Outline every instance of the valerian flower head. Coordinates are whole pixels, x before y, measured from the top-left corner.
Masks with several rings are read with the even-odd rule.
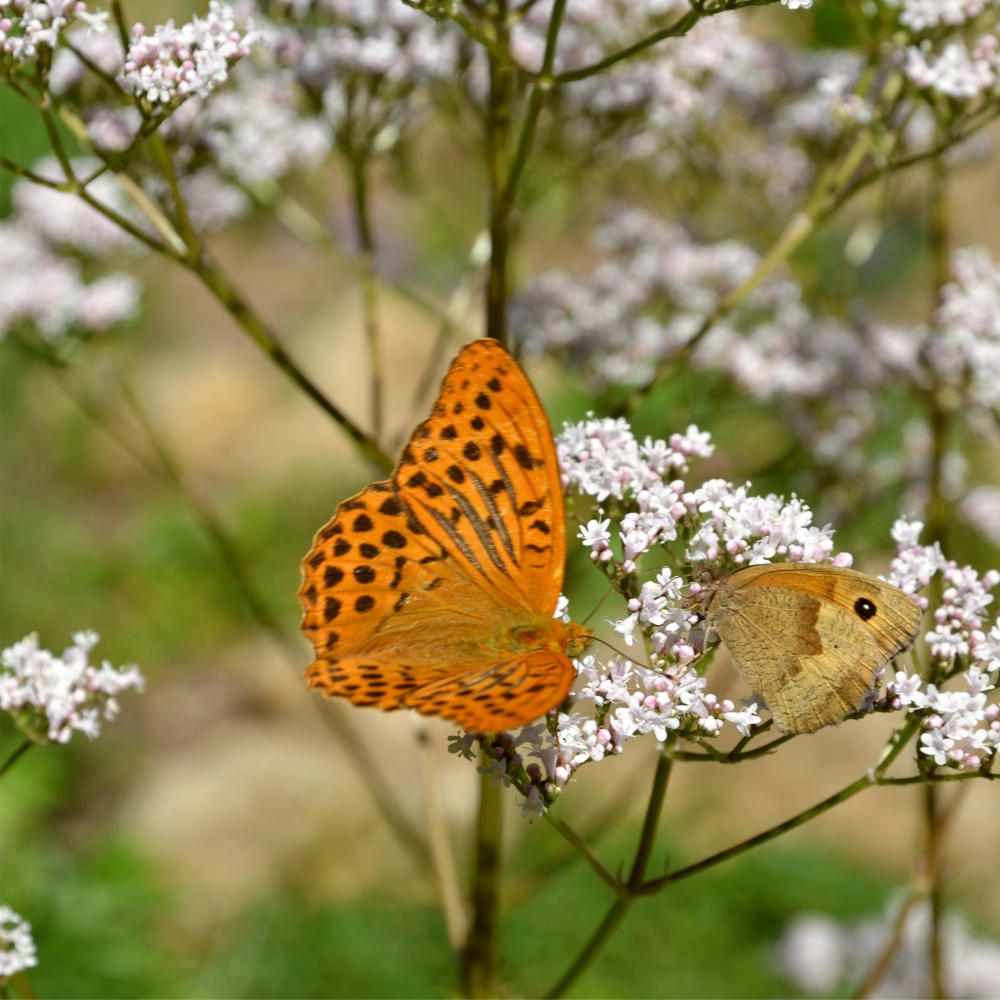
[[[90,12],[84,0],[51,0],[47,2],[32,2],[28,0],[5,0],[0,6],[0,67],[5,75],[11,73],[18,65],[35,58],[41,48],[56,50],[61,34],[72,24],[77,21],[94,31],[104,31],[108,11]]]
[[[0,905],[0,983],[12,976],[38,964],[35,945],[31,932],[31,926],[7,905]]]
[[[135,25],[123,68],[117,79],[123,90],[142,98],[155,108],[174,108],[191,96],[205,97],[225,81],[233,64],[248,55],[260,37],[260,31],[250,21],[242,31],[237,26],[233,7],[219,0],[210,0],[208,14],[203,18],[196,16],[178,28],[170,21],[148,34],[142,24]]]
[[[144,679],[136,666],[116,668],[106,660],[99,666],[89,663],[89,655],[99,639],[95,632],[78,632],[73,635],[74,644],[59,657],[40,647],[36,636],[32,635],[4,650],[0,656],[0,708],[9,713],[19,728],[34,741],[68,743],[74,732],[81,732],[93,739],[100,734],[102,720],[112,720],[119,712],[117,696],[127,689],[143,690]]]

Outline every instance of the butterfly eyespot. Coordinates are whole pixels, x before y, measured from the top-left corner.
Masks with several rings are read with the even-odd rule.
[[[361,514],[354,520],[352,528],[355,533],[365,533],[370,532],[373,528],[373,523],[367,514]]]
[[[500,392],[502,388],[500,381],[494,377],[487,383],[487,387],[492,391],[496,393]]]
[[[505,450],[507,446],[503,437],[499,433],[493,435],[490,440],[490,450],[494,457],[499,457]]]
[[[375,605],[375,599],[369,595],[362,595],[357,598],[354,603],[354,610],[360,613],[365,613],[371,610]]]
[[[480,416],[476,415],[470,421],[470,425],[474,431],[482,431],[485,426],[485,422]]]
[[[359,546],[358,553],[364,558],[370,560],[377,558],[380,552],[377,546],[370,543],[363,543]]]
[[[324,584],[328,587],[332,588],[339,584],[343,579],[344,575],[343,571],[338,567],[331,565],[325,567],[324,576]]]
[[[440,454],[436,447],[431,446],[426,449],[423,456],[423,460],[429,463],[433,463],[439,459]]]
[[[480,392],[475,399],[475,405],[480,409],[486,411],[490,409],[492,405],[490,398],[487,394]]]
[[[868,621],[877,615],[877,607],[869,598],[858,598],[855,602],[854,607],[855,613],[864,621]]]
[[[325,561],[326,556],[324,551],[320,549],[309,560],[310,567],[317,570]]]
[[[329,623],[337,618],[340,612],[342,605],[341,601],[332,597],[327,597],[324,606],[324,620]]]
[[[458,436],[458,432],[454,425],[450,424],[440,430],[439,437],[443,440],[455,440]]]
[[[366,584],[372,583],[376,577],[376,572],[371,566],[359,566],[354,569],[354,577],[359,583]]]
[[[481,456],[481,450],[475,442],[468,442],[463,449],[463,457],[467,460],[473,462],[477,461]]]
[[[461,468],[456,465],[451,465],[446,471],[447,478],[457,485],[461,485],[465,480],[465,475]]]
[[[503,480],[498,479],[494,481],[487,487],[487,491],[491,496],[495,496],[506,491],[506,486]]]
[[[352,548],[352,544],[345,539],[341,538],[334,544],[333,551],[333,555],[339,558],[344,556],[350,552]]]
[[[302,594],[310,608],[315,604],[318,594],[315,585],[310,583],[303,589]]]

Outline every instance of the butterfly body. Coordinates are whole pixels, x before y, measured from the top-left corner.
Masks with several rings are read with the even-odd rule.
[[[892,585],[851,569],[821,564],[772,564],[746,567],[718,582],[709,592],[703,609],[706,623],[727,645],[740,676],[766,701],[778,728],[787,733],[807,733],[837,722],[858,709],[873,685],[877,673],[888,661],[911,646],[919,633],[921,612],[913,598]]]
[[[299,598],[305,612],[301,628],[314,645],[316,658],[304,674],[310,686],[359,704],[390,710],[408,707],[452,719],[471,731],[499,731],[529,722],[562,701],[576,673],[569,657],[580,653],[591,635],[588,629],[553,618],[563,579],[565,556],[565,517],[554,444],[544,411],[524,373],[499,342],[485,340],[472,342],[459,353],[445,377],[430,417],[416,428],[391,479],[373,484],[340,505],[331,521],[319,531],[305,560]]]

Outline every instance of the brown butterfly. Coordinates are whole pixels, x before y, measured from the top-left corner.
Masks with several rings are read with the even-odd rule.
[[[737,570],[710,589],[705,607],[705,623],[724,641],[741,676],[765,701],[778,728],[787,733],[807,733],[837,722],[857,710],[873,685],[876,673],[890,660],[913,645],[920,629],[921,611],[913,598],[898,588],[857,571],[824,564],[793,564],[756,565]]]

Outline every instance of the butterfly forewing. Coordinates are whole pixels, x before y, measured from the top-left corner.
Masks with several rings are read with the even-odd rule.
[[[484,602],[482,592],[464,577],[453,572],[449,553],[412,531],[412,515],[396,496],[391,482],[380,482],[340,504],[332,520],[316,535],[313,548],[303,562],[303,581],[299,594],[305,613],[301,627],[320,655],[332,659],[378,651],[385,655],[440,655],[439,628],[454,629],[459,622],[473,630],[481,630],[490,623],[490,614],[504,611]]]
[[[776,564],[743,568],[720,582],[706,609],[706,619],[728,647],[736,667],[750,686],[764,698],[780,730],[799,734],[837,723],[858,708],[873,685],[877,670],[896,654],[911,646],[918,633],[921,615],[918,605],[895,587],[854,570],[817,564]]]
[[[453,556],[458,570],[495,595],[498,602],[549,613],[555,609],[564,572],[565,530],[558,466],[548,422],[531,385],[508,353],[495,340],[468,344],[446,375],[431,417],[418,427],[403,455],[393,481],[401,498],[411,507],[430,541]]]

